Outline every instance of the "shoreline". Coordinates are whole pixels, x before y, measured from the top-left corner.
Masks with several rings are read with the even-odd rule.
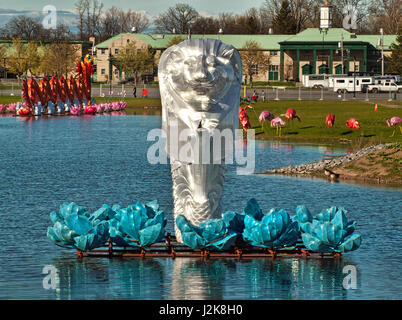
[[[402,178],[399,173],[389,174],[389,170],[393,171],[391,166],[384,160],[390,160],[392,164],[397,161],[401,162],[400,153],[400,144],[394,143],[385,143],[366,147],[345,156],[337,156],[332,159],[324,159],[309,163],[295,166],[288,166],[276,169],[272,169],[257,173],[260,174],[285,175],[285,176],[318,178],[336,182],[353,182],[367,184],[371,184],[395,186],[402,187]],[[398,155],[395,159],[389,156],[394,155]],[[386,152],[387,150],[391,152],[388,155]]]

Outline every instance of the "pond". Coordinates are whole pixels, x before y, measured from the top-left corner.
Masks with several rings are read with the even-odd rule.
[[[161,117],[144,115],[116,116],[103,116],[42,118],[37,120],[7,117],[0,118],[0,259],[0,299],[258,299],[400,299],[402,290],[400,266],[402,262],[399,247],[402,237],[402,221],[400,213],[402,202],[402,189],[327,182],[323,180],[261,175],[237,175],[235,165],[228,166],[223,201],[223,211],[242,211],[249,199],[255,197],[265,212],[273,207],[286,209],[293,216],[297,205],[305,204],[314,215],[331,206],[344,206],[349,212],[349,218],[357,220],[357,233],[362,234],[363,242],[358,250],[344,255],[341,260],[310,260],[296,259],[239,261],[235,260],[161,259],[154,260],[118,259],[111,260],[94,258],[77,261],[75,250],[66,250],[56,246],[46,238],[46,229],[50,226],[49,213],[58,209],[63,202],[75,202],[93,212],[103,204],[120,204],[124,206],[141,201],[146,202],[156,199],[169,218],[168,231],[173,231],[172,211],[173,205],[169,165],[150,165],[147,160],[147,150],[154,142],[147,142],[147,132],[161,126]],[[322,146],[256,141],[256,172],[288,165],[295,165],[346,152],[346,149],[332,149]],[[50,265],[57,269],[57,290],[46,290],[43,286],[43,268]],[[345,290],[342,285],[345,276],[343,267],[353,265],[357,271],[357,289]]]

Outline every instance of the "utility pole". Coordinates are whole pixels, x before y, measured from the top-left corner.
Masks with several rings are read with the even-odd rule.
[[[344,74],[344,58],[343,43],[343,32],[341,35],[340,49],[341,47],[341,53],[342,69],[342,74]]]
[[[383,28],[380,29],[381,39],[381,59],[382,67],[381,65],[382,71],[382,76],[384,76],[384,33]]]

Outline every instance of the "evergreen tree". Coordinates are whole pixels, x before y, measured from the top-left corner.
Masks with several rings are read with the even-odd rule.
[[[273,28],[275,33],[278,34],[295,34],[297,30],[297,22],[295,18],[292,13],[289,2],[288,0],[283,0],[281,4],[281,7],[277,15],[274,17],[273,22]]]
[[[388,62],[388,64],[387,71],[395,73],[402,74],[402,23],[399,29],[397,38],[397,42],[392,44],[391,48],[392,50],[392,54]]]

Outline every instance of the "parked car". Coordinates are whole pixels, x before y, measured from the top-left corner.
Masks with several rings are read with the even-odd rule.
[[[402,91],[402,87],[400,84],[398,87],[397,83],[388,82],[386,83],[378,84],[367,85],[368,92],[376,93],[383,92],[398,92],[398,93]]]

